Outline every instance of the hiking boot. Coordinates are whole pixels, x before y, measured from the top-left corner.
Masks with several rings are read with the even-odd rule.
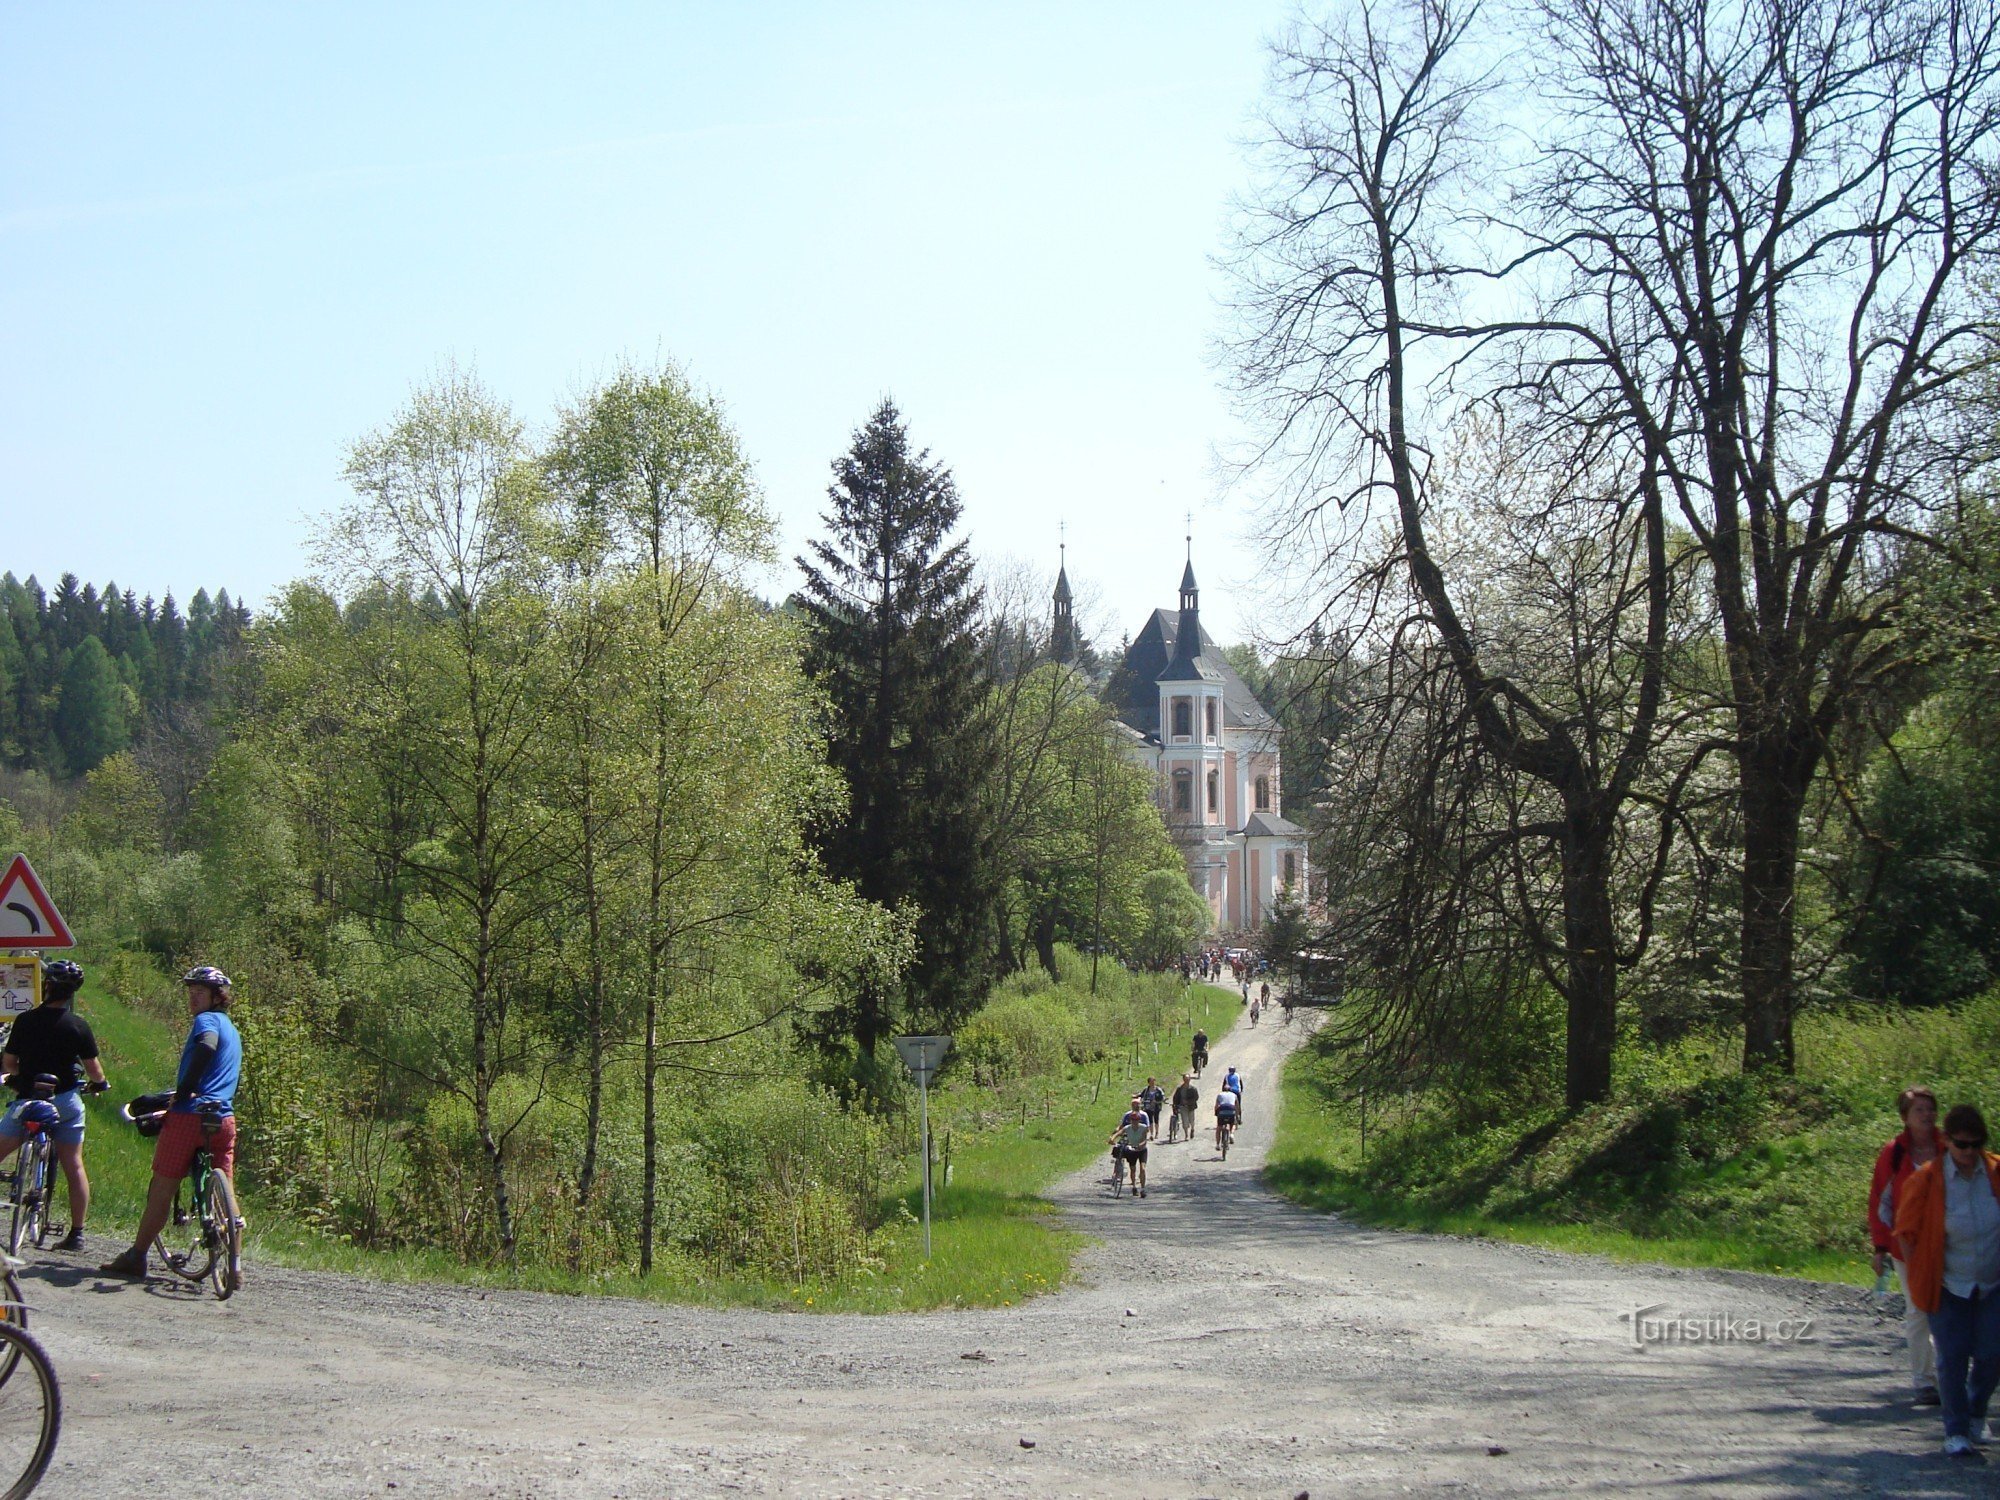
[[[84,1246],[83,1231],[80,1226],[74,1226],[59,1240],[55,1243],[54,1248],[59,1251],[70,1252],[80,1251]]]
[[[1935,1387],[1929,1387],[1914,1393],[1913,1404],[1920,1407],[1933,1407],[1941,1405],[1941,1396]]]
[[[102,1265],[99,1269],[102,1274],[123,1277],[129,1279],[144,1279],[147,1273],[146,1259],[143,1253],[128,1249],[117,1256],[111,1261]]]

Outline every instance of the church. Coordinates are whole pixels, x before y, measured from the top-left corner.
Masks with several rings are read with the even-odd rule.
[[[1307,832],[1281,815],[1280,726],[1225,660],[1200,623],[1198,591],[1190,554],[1180,585],[1178,611],[1156,610],[1126,648],[1113,704],[1126,755],[1152,775],[1163,819],[1186,858],[1190,882],[1208,902],[1219,930],[1248,936],[1264,924],[1279,893],[1290,887],[1303,896],[1307,879]],[[1076,643],[1072,593],[1065,567],[1059,570],[1054,597],[1054,644],[1058,659],[1066,659]]]

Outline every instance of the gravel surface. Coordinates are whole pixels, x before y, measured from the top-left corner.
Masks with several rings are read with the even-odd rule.
[[[1113,1200],[1102,1168],[1067,1178],[1053,1194],[1073,1223],[1098,1239],[1074,1287],[1016,1308],[875,1318],[712,1310],[438,1286],[400,1286],[251,1264],[247,1288],[226,1306],[162,1283],[128,1286],[89,1270],[115,1246],[100,1238],[83,1257],[42,1257],[22,1277],[66,1389],[64,1437],[42,1495],[156,1492],[289,1496],[1125,1495],[1148,1496],[1601,1493],[1771,1495],[2000,1493],[2000,1463],[1943,1459],[1938,1418],[1903,1399],[1895,1326],[1852,1290],[1775,1278],[1659,1269],[1479,1241],[1374,1231],[1294,1208],[1260,1186],[1281,1056],[1303,1033],[1270,1022],[1225,1039],[1204,1082],[1204,1107],[1226,1062],[1245,1070],[1248,1120],[1226,1163],[1206,1144],[1153,1147],[1150,1196]],[[1635,1346],[1633,1312],[1682,1321],[1719,1338]]]

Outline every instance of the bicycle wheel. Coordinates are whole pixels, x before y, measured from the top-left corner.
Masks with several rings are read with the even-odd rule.
[[[210,1271],[210,1281],[218,1300],[226,1300],[241,1285],[241,1223],[230,1179],[219,1172],[211,1172],[209,1184],[208,1219],[217,1250]]]
[[[0,1500],[21,1500],[33,1491],[48,1468],[57,1442],[61,1418],[61,1401],[58,1381],[50,1358],[34,1338],[10,1322],[0,1321],[0,1339],[14,1375],[0,1387],[0,1482],[9,1486],[0,1493]]]
[[[24,1246],[35,1240],[37,1226],[43,1214],[43,1197],[46,1181],[46,1141],[37,1133],[27,1139],[19,1149],[17,1170],[14,1177],[8,1250],[18,1259]]]
[[[37,1171],[40,1179],[39,1190],[36,1196],[36,1211],[31,1237],[37,1249],[44,1251],[57,1236],[57,1227],[54,1217],[56,1182],[61,1174],[53,1159],[53,1150],[44,1139]]]
[[[24,1331],[28,1328],[29,1314],[18,1279],[10,1268],[0,1272],[0,1288],[4,1288],[4,1302],[0,1302],[0,1321]],[[21,1358],[19,1349],[11,1345],[0,1347],[0,1386],[4,1386],[17,1367]]]
[[[182,1215],[176,1200],[176,1214],[154,1243],[162,1265],[171,1273],[192,1282],[200,1282],[209,1276],[214,1266],[219,1247],[207,1219],[205,1199],[198,1198],[191,1212]]]

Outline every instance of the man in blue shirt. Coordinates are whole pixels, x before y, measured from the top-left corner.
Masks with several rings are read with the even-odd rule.
[[[232,1101],[240,1075],[242,1052],[240,1037],[227,1012],[231,1001],[229,977],[212,966],[200,966],[183,976],[193,1023],[183,1049],[177,1085],[157,1138],[147,1202],[134,1245],[101,1268],[105,1273],[143,1279],[149,1250],[170,1216],[177,1184],[188,1174],[197,1148],[207,1146],[213,1169],[233,1179],[233,1158],[236,1130]]]

